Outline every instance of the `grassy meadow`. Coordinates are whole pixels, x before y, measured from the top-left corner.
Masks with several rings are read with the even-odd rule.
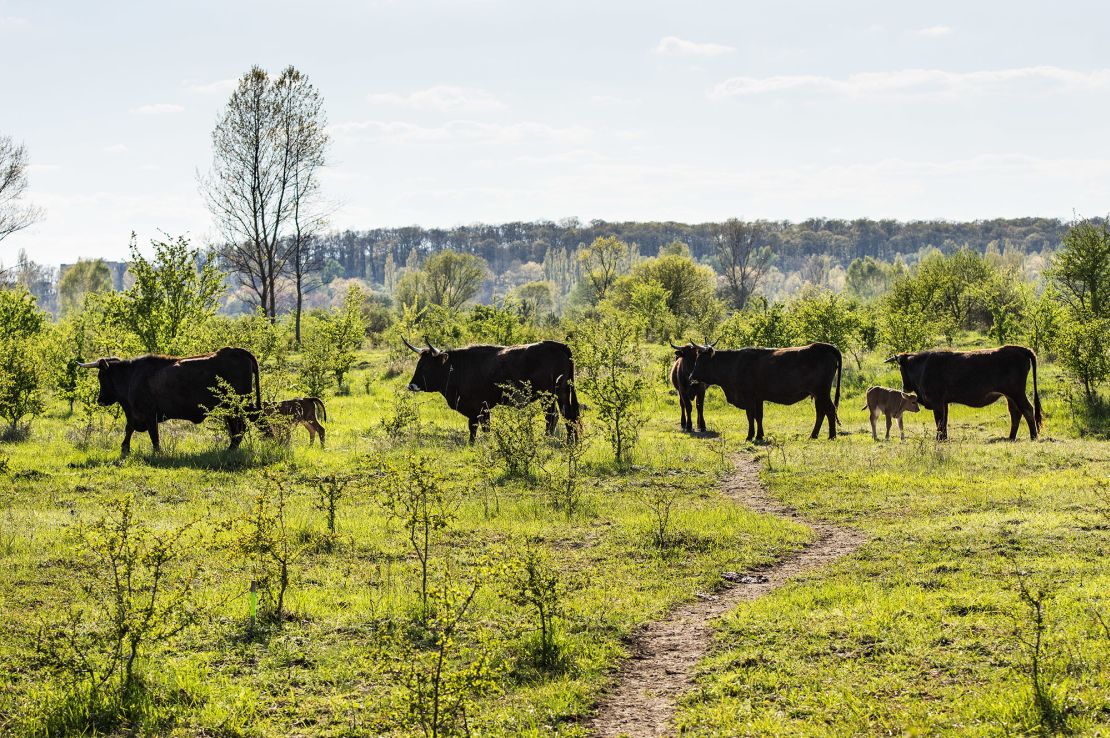
[[[328,448],[307,447],[305,430],[295,427],[289,452],[254,440],[238,454],[216,451],[226,444],[208,429],[175,422],[163,425],[163,454],[152,456],[146,436],[135,435],[133,456],[120,463],[121,420],[86,434],[60,403],[34,422],[29,438],[0,446],[7,463],[0,503],[0,734],[9,735],[349,736],[425,734],[419,715],[424,653],[435,644],[420,640],[420,564],[401,521],[390,513],[375,485],[382,464],[403,465],[416,452],[445,480],[449,514],[434,535],[427,567],[433,592],[451,583],[448,606],[476,593],[451,638],[451,683],[467,694],[465,724],[473,735],[575,735],[625,652],[622,642],[636,627],[718,585],[720,574],[774,561],[811,540],[806,526],[740,509],[718,491],[734,452],[759,454],[772,492],[805,513],[861,528],[870,540],[848,559],[739,609],[720,626],[720,652],[709,659],[677,718],[685,735],[1023,735],[1049,728],[1094,735],[1110,726],[1110,575],[1105,564],[1110,516],[1110,444],[1073,438],[1056,369],[1042,365],[1040,380],[1048,423],[1042,441],[1001,442],[1009,428],[1005,405],[952,411],[949,443],[934,443],[931,413],[906,414],[908,442],[874,443],[861,405],[868,384],[899,385],[896,373],[873,356],[846,372],[839,439],[810,441],[813,403],[766,409],[767,445],[744,444],[745,418],[714,388],[707,397],[707,436],[682,434],[677,404],[664,379],[669,353],[659,349],[633,466],[621,470],[586,407],[588,449],[580,467],[581,502],[573,514],[553,504],[564,444],[549,441],[531,479],[505,479],[486,441],[468,448],[466,422],[437,395],[403,395],[411,367],[387,379],[385,352],[366,352],[350,383],[352,394],[328,399]],[[182,566],[190,571],[192,624],[140,655],[138,687],[120,703],[86,688],[43,647],[43,634],[73,611],[93,612],[75,530],[104,516],[112,501],[133,496],[136,516],[158,532],[192,524]],[[251,623],[250,558],[228,542],[258,498],[277,485],[288,488],[289,587],[282,621]],[[537,554],[556,582],[553,652],[543,651],[535,608],[512,592],[519,561]],[[330,473],[352,479],[337,507],[336,535],[329,535],[313,481]],[[1035,625],[1020,586],[1041,602],[1040,707],[1029,674]],[[665,547],[657,546],[658,512],[671,504]]]

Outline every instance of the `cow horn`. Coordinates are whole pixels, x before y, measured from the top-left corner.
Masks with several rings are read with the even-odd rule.
[[[892,355],[892,356],[885,360],[884,363],[886,364],[895,363],[898,359],[898,355]]]
[[[420,354],[421,350],[415,347],[402,335],[401,337],[403,342],[409,349],[418,354]]]
[[[440,352],[440,350],[434,347],[430,342],[426,335],[425,335],[424,339],[429,349],[433,355],[438,355]]]
[[[669,344],[673,349],[678,350],[685,348],[684,346],[681,346],[673,344],[673,342],[668,341]]]
[[[708,348],[714,348],[721,339],[719,336],[718,339],[717,339],[711,343],[708,344]]]
[[[76,366],[82,368],[97,368],[99,364],[99,361],[94,361],[92,362],[75,362]]]

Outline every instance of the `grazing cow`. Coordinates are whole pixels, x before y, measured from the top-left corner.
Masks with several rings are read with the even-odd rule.
[[[876,422],[880,414],[885,415],[886,425],[886,432],[885,439],[889,440],[892,423],[892,418],[897,420],[901,440],[905,440],[903,421],[903,415],[905,411],[916,412],[920,410],[918,399],[915,395],[905,393],[898,390],[877,386],[867,389],[865,410],[869,410],[873,439],[878,441]]]
[[[693,432],[693,421],[692,414],[694,401],[696,402],[699,432],[706,432],[706,426],[703,413],[704,398],[707,389],[706,385],[689,381],[697,355],[698,347],[691,341],[688,345],[678,346],[670,344],[675,351],[675,360],[671,369],[670,376],[671,382],[678,394],[681,416],[681,426],[683,430],[689,432]]]
[[[816,422],[810,438],[817,438],[823,421],[827,418],[829,426],[829,439],[835,438],[840,390],[842,355],[836,347],[826,343],[814,343],[806,346],[785,348],[745,348],[737,350],[716,350],[711,345],[699,346],[690,381],[721,387],[729,403],[745,411],[748,419],[748,440],[763,440],[763,402],[792,405],[810,396],[815,400]],[[834,377],[836,381],[835,400],[830,395]]]
[[[406,346],[420,356],[408,388],[412,391],[435,392],[442,394],[450,406],[468,419],[470,442],[474,441],[479,426],[488,427],[490,409],[504,402],[504,385],[525,386],[531,393],[550,393],[554,399],[547,411],[547,429],[550,434],[556,430],[560,413],[567,422],[568,434],[573,434],[572,424],[579,417],[579,406],[574,385],[574,367],[569,347],[562,342],[548,341],[516,346],[479,345],[449,350],[437,349],[427,342],[427,348],[418,349],[402,337]]]
[[[984,407],[1002,398],[1006,398],[1011,420],[1009,440],[1015,440],[1023,416],[1027,422],[1031,439],[1035,440],[1043,424],[1043,418],[1037,385],[1037,358],[1032,350],[1022,346],[1007,345],[998,348],[973,351],[940,350],[898,354],[887,359],[887,363],[897,363],[901,372],[904,391],[916,393],[921,405],[933,411],[936,423],[938,440],[946,440],[948,430],[948,405],[953,403],[976,407]],[[1025,391],[1030,367],[1033,375],[1034,404],[1030,404]]]
[[[129,454],[131,436],[135,431],[148,432],[155,452],[159,450],[158,423],[171,419],[181,419],[199,423],[221,402],[216,393],[219,379],[223,379],[235,393],[250,397],[253,381],[255,401],[249,412],[256,414],[261,406],[258,363],[252,353],[244,349],[224,347],[213,353],[191,357],[148,355],[126,360],[112,357],[77,365],[82,368],[98,368],[100,389],[97,401],[101,407],[119,403],[124,411],[126,426],[120,453],[125,457]],[[246,417],[228,417],[226,421],[233,450],[239,446],[246,429]]]
[[[325,429],[319,419],[327,420],[326,408],[322,400],[316,397],[305,397],[280,401],[275,403],[269,402],[264,404],[262,414],[264,420],[262,424],[267,435],[273,437],[276,430],[269,418],[280,416],[288,418],[290,424],[300,424],[305,426],[310,434],[310,445],[313,444],[318,433],[322,448],[325,442]]]

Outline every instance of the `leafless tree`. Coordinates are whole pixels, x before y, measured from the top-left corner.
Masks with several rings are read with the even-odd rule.
[[[744,222],[734,218],[726,221],[719,226],[715,235],[715,251],[721,273],[725,281],[724,293],[735,309],[743,309],[758,288],[773,258],[770,246],[771,237],[767,224],[759,222]]]
[[[305,240],[319,221],[312,216],[310,203],[318,192],[317,170],[324,165],[328,139],[322,99],[307,77],[290,65],[275,79],[257,65],[243,76],[213,130],[213,165],[210,174],[200,183],[209,206],[226,242],[220,254],[272,320],[276,317],[277,293],[280,278],[287,273],[292,257],[298,262],[295,277],[300,286],[305,268]]]
[[[42,218],[42,210],[25,202],[22,198],[28,184],[27,172],[28,158],[26,148],[21,144],[17,145],[10,137],[0,135],[0,241],[12,234],[28,227]]]

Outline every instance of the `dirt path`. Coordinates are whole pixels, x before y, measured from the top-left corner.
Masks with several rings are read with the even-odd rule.
[[[768,594],[796,575],[822,567],[851,552],[864,542],[864,536],[857,531],[818,521],[803,520],[817,532],[817,538],[807,547],[772,565],[747,572],[746,582],[733,584],[715,593],[713,599],[703,599],[680,606],[662,620],[648,624],[634,639],[630,647],[632,655],[621,671],[616,686],[603,700],[587,727],[591,734],[600,738],[623,736],[650,738],[667,735],[671,728],[677,698],[691,687],[696,664],[710,651],[713,635],[713,620],[729,612],[739,604]],[[741,454],[735,458],[736,470],[724,483],[724,494],[757,512],[801,520],[797,512],[771,498],[759,477],[759,463],[749,456]]]

